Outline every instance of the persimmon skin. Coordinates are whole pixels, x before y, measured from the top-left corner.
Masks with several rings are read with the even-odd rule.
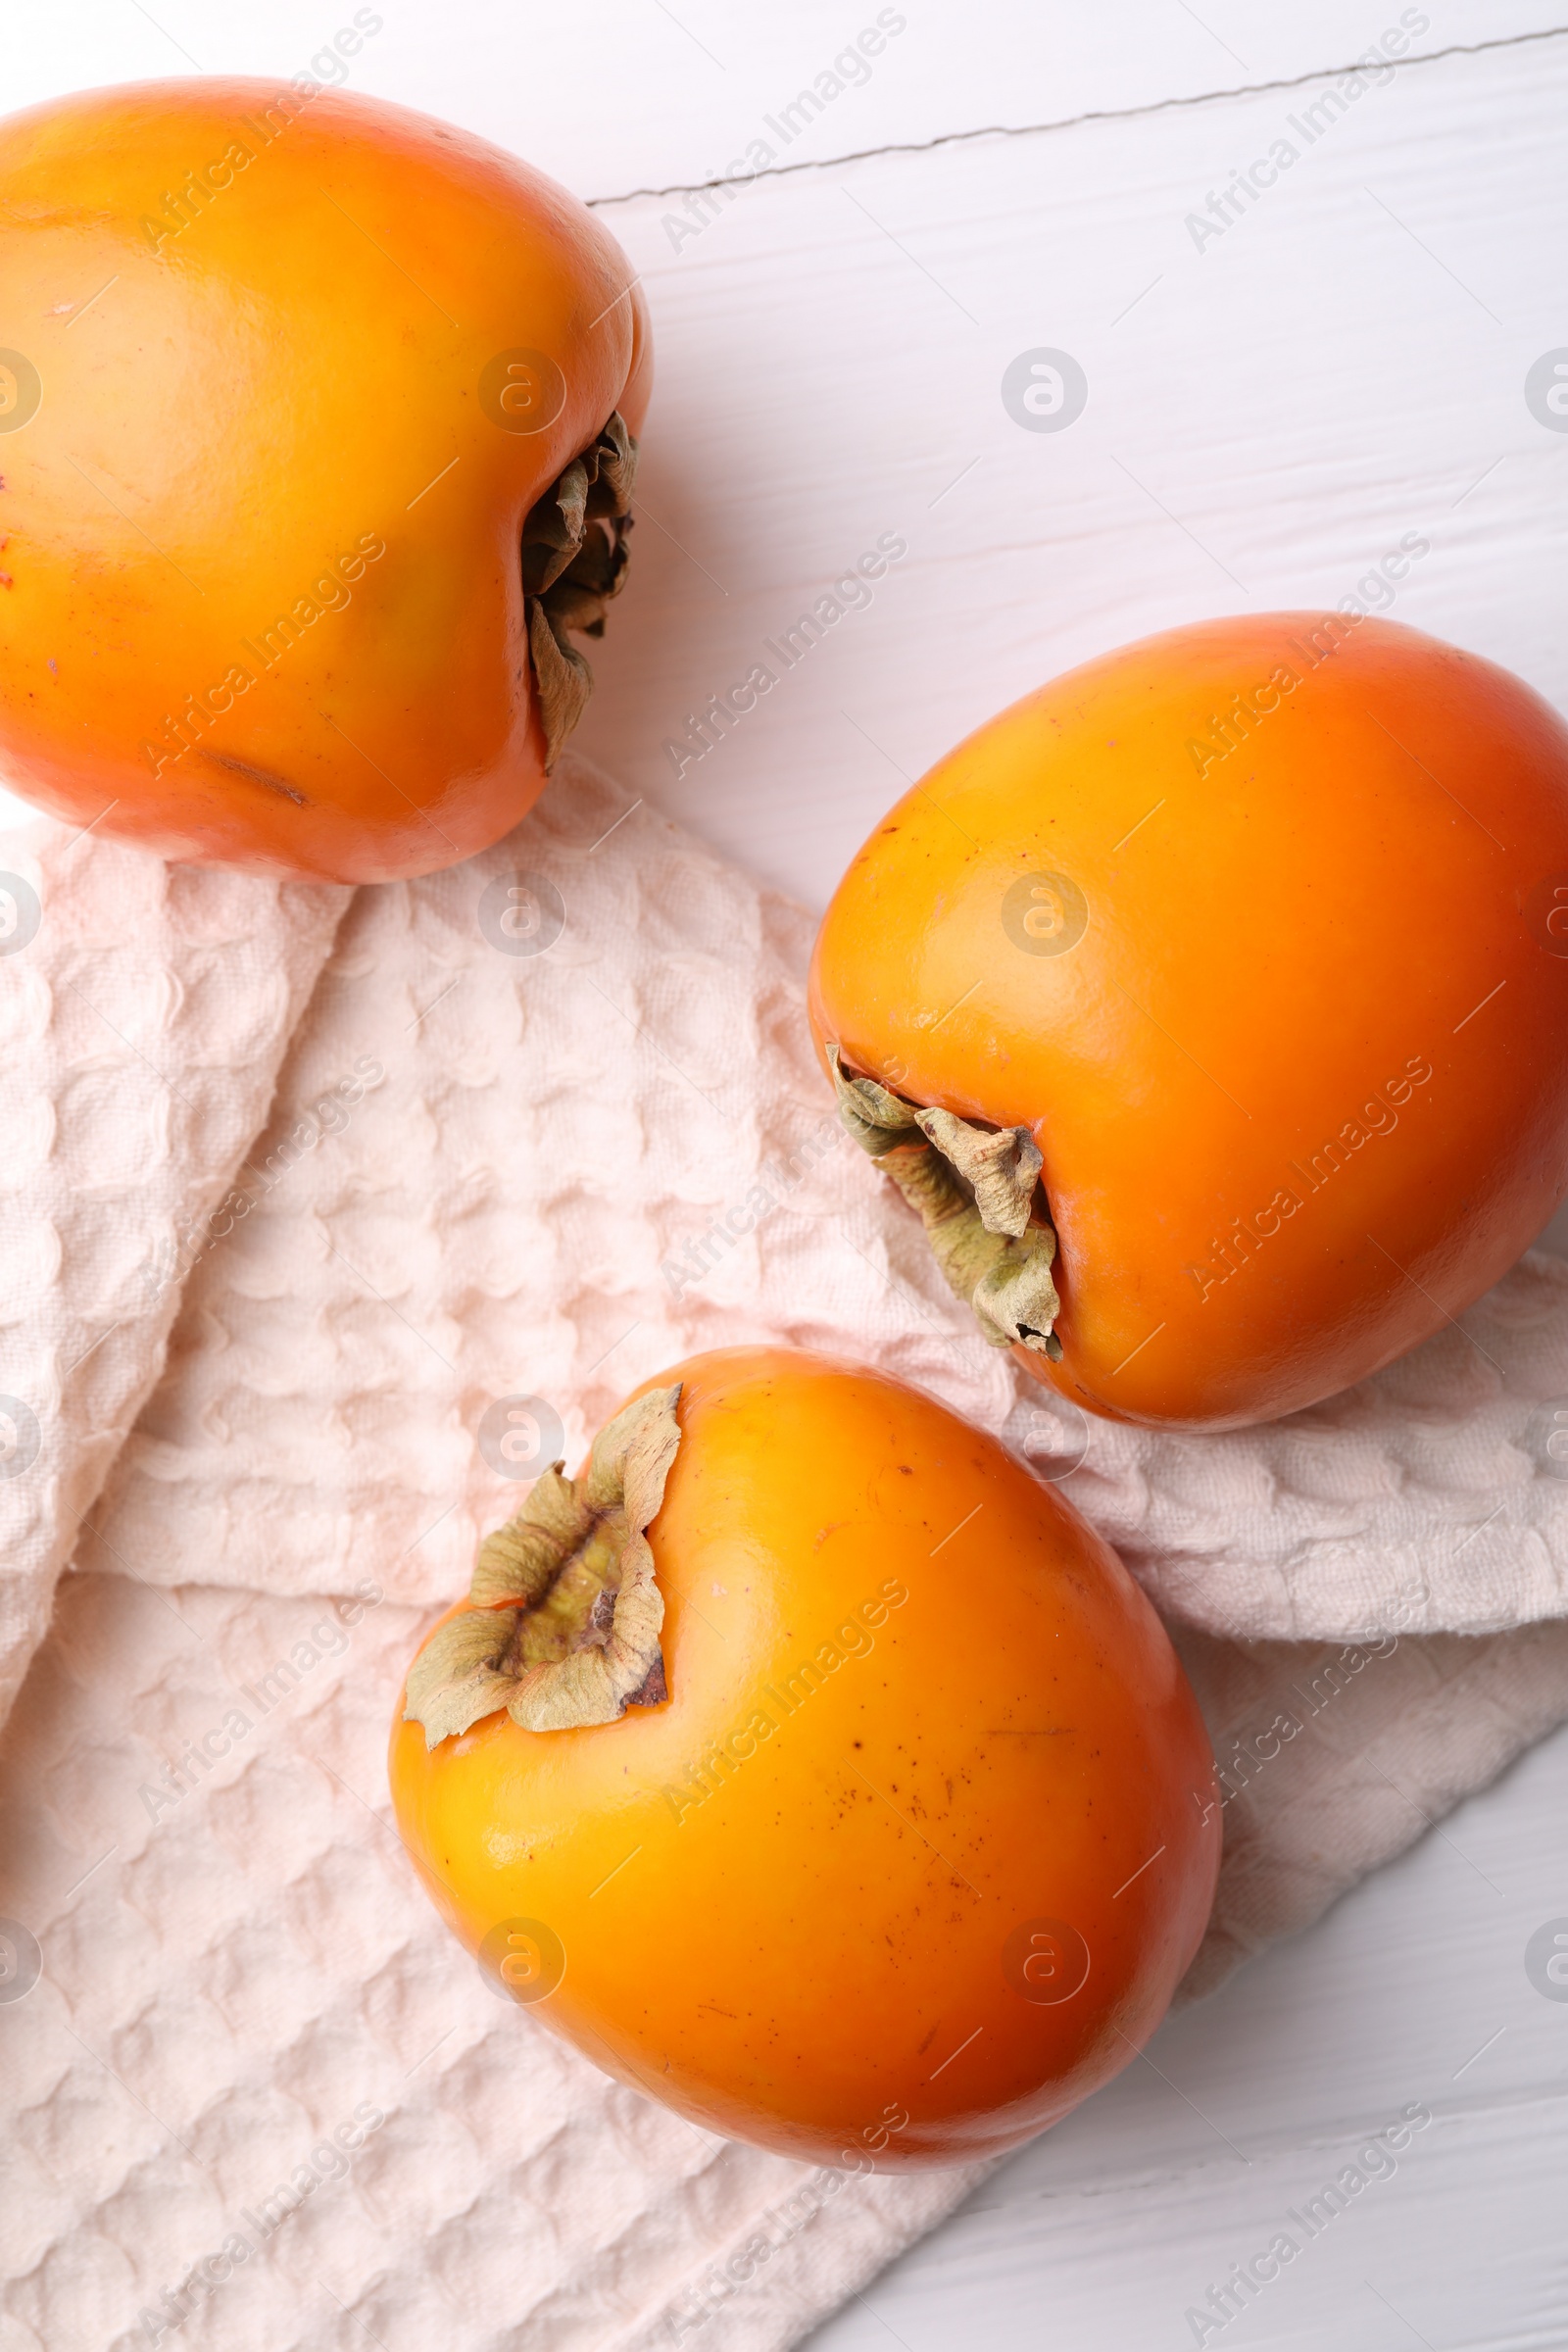
[[[544,1922],[564,1949],[564,1975],[533,2014],[611,2072],[705,2127],[809,2162],[883,2170],[956,2163],[1010,2148],[1063,2115],[1122,2067],[1153,2032],[1201,1936],[1212,1900],[1221,1833],[1211,1751],[1194,1697],[1157,1617],[1115,1556],[1053,1489],[934,1400],[885,1376],[805,1351],[755,1348],[705,1353],[646,1386],[681,1382],[681,1444],[650,1540],[665,1606],[666,1703],[596,1729],[531,1735],[501,1713],[428,1751],[417,1724],[394,1723],[389,1777],[403,1839],[443,1914],[471,1950],[509,1918]],[[1018,1990],[1022,1935],[1039,1921],[1067,1922],[1088,1946],[1088,1977],[1050,2006]],[[830,1642],[841,1662],[800,1675]]]
[[[1335,1395],[1439,1331],[1497,1279],[1547,1223],[1568,1183],[1568,729],[1542,698],[1497,666],[1393,622],[1286,612],[1201,623],[1132,645],[1060,677],[977,730],[892,810],[850,866],[827,911],[813,955],[809,1013],[819,1052],[837,1042],[850,1068],[971,1120],[1029,1128],[1044,1157],[1042,1183],[1058,1238],[1059,1364],[1016,1347],[1026,1369],[1094,1412],[1132,1423],[1223,1429],[1275,1418]],[[1005,893],[1044,872],[1072,880],[1088,919],[1074,946],[1023,945],[1003,919]],[[1058,891],[1042,920],[1065,941],[1078,913]]]
[[[116,87],[40,105],[0,122],[0,267],[7,329],[39,381],[35,412],[0,438],[0,771],[45,810],[172,858],[349,882],[394,879],[453,864],[507,833],[544,788],[544,750],[527,654],[518,538],[527,510],[616,410],[639,431],[652,373],[647,314],[628,260],[593,216],[559,186],[485,141],[399,106],[269,80],[218,77]],[[546,354],[565,379],[561,413],[538,432],[502,429],[480,394],[487,363],[524,346]]]

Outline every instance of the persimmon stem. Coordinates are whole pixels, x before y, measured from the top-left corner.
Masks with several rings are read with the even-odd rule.
[[[599,1433],[580,1480],[565,1479],[558,1462],[536,1481],[515,1516],[481,1542],[472,1575],[468,1607],[438,1626],[418,1654],[408,1678],[404,1718],[423,1725],[428,1748],[504,1708],[522,1729],[544,1732],[614,1722],[628,1705],[653,1706],[667,1696],[660,1636],[664,1612],[645,1530],[659,1509],[679,1443],[678,1386],[638,1396]]]
[[[522,533],[521,553],[530,655],[545,739],[547,773],[583,714],[594,685],[590,665],[568,640],[567,631],[602,638],[608,605],[624,584],[629,559],[630,509],[639,448],[617,411],[612,413],[591,447],[574,459],[529,512]]]
[[[1054,1361],[1062,1354],[1054,1327],[1060,1303],[1050,1271],[1055,1255],[1056,1236],[1051,1224],[1032,1215],[1042,1157],[1027,1128],[992,1130],[963,1121],[949,1111],[910,1104],[872,1079],[846,1074],[837,1044],[828,1045],[828,1059],[841,1120],[920,1216],[937,1264],[955,1295],[973,1311],[982,1337],[997,1348],[1020,1345]]]

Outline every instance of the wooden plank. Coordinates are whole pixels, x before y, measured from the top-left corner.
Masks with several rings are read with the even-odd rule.
[[[808,900],[818,901],[890,799],[969,728],[1054,672],[1120,641],[1204,613],[1335,603],[1409,533],[1428,548],[1397,592],[1397,615],[1504,661],[1548,693],[1568,698],[1560,499],[1568,437],[1544,428],[1524,404],[1527,367],[1568,335],[1554,304],[1568,204],[1562,125],[1568,41],[1437,64],[1314,120],[1293,92],[761,182],[674,253],[658,203],[608,214],[646,275],[660,334],[661,389],[648,426],[634,586],[614,615],[583,741],[616,774]],[[1062,347],[1088,373],[1089,406],[1068,430],[1022,431],[1002,404],[1002,376],[1018,353]],[[884,532],[907,539],[908,556],[793,669],[764,649]],[[675,774],[685,718],[763,661],[779,682],[717,745]],[[1298,159],[1220,233],[1207,226],[1207,197],[1284,139]]]

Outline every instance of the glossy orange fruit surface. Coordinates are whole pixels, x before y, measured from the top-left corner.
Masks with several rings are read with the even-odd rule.
[[[1017,1346],[1030,1370],[1094,1411],[1132,1421],[1222,1428],[1280,1416],[1344,1390],[1458,1317],[1538,1235],[1568,1189],[1568,729],[1539,695],[1491,662],[1375,617],[1291,613],[1200,623],[1138,643],[1062,676],[979,729],[892,810],[852,863],[823,920],[811,976],[811,1020],[820,1047],[838,1044],[846,1068],[973,1123],[1028,1129],[1043,1156],[1040,1190],[1057,1240],[1060,1361]]]
[[[444,1916],[498,1982],[604,2068],[710,2129],[832,2167],[951,2164],[1008,2148],[1060,2117],[1120,2069],[1152,2033],[1202,1934],[1217,1873],[1219,1823],[1209,1743],[1189,1686],[1159,1621],[1117,1558],[1053,1488],[930,1397],[872,1371],[802,1351],[757,1348],[702,1354],[649,1387],[679,1381],[680,1445],[650,1538],[662,1601],[667,1700],[587,1729],[531,1733],[502,1711],[429,1749],[419,1724],[397,1721],[389,1763],[397,1818],[408,1848]]]
[[[638,432],[651,371],[647,319],[630,266],[611,235],[566,191],[483,140],[408,110],[309,84],[217,77],[105,89],[36,107],[0,124],[0,775],[47,810],[168,856],[343,880],[388,879],[451,864],[506,833],[543,788],[545,754],[528,653],[518,538],[530,508],[616,412]]]

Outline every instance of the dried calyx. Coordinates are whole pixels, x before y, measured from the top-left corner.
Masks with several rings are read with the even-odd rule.
[[[677,1386],[637,1397],[600,1432],[581,1479],[565,1479],[557,1463],[536,1482],[514,1518],[483,1540],[476,1558],[467,1608],[439,1625],[416,1658],[408,1678],[404,1717],[423,1725],[428,1748],[503,1708],[522,1729],[543,1732],[612,1723],[630,1706],[653,1706],[667,1696],[660,1638],[664,1610],[645,1531],[658,1511],[680,1441]]]
[[[995,1347],[1021,1345],[1054,1361],[1062,1348],[1053,1329],[1060,1302],[1050,1274],[1057,1240],[1050,1223],[1031,1217],[1043,1159],[1027,1128],[996,1130],[965,1122],[948,1111],[909,1104],[872,1079],[846,1074],[836,1043],[827,1052],[841,1120],[920,1215],[937,1263],[956,1296],[972,1308],[982,1336]]]
[[[638,446],[617,411],[612,413],[593,445],[573,461],[530,511],[522,530],[521,555],[530,652],[546,744],[546,769],[551,769],[587,705],[594,684],[588,662],[568,643],[567,630],[597,638],[604,635],[606,608],[623,585],[629,560],[628,535]]]

